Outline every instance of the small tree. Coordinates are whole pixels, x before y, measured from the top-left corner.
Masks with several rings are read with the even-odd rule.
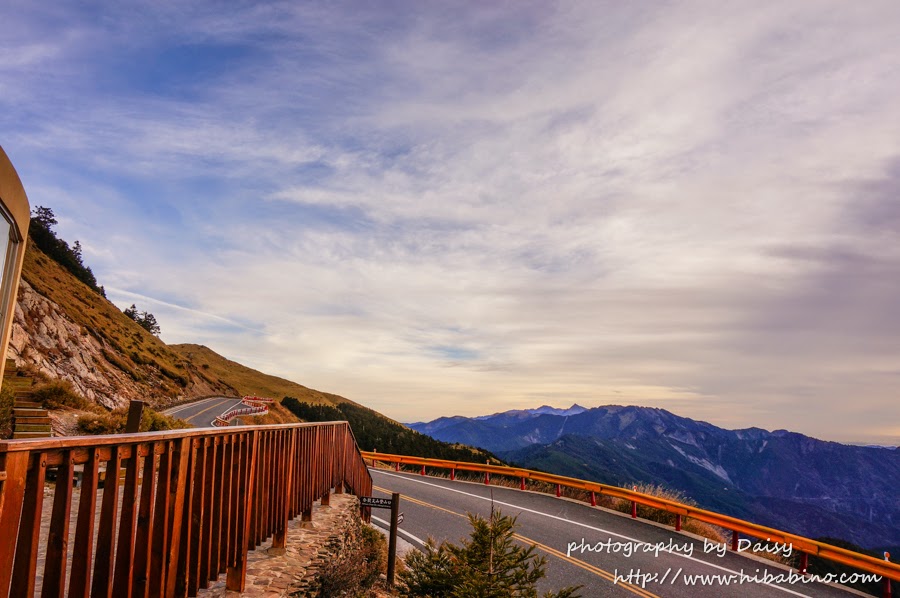
[[[537,598],[536,582],[545,576],[546,558],[535,554],[535,546],[521,546],[514,538],[516,519],[492,510],[489,520],[469,513],[469,521],[473,528],[470,538],[459,546],[445,542],[437,545],[430,538],[423,552],[411,552],[406,558],[406,569],[399,576],[405,587],[402,591],[404,596],[429,597],[445,596],[455,598],[506,598],[510,597]],[[578,587],[567,587],[555,593],[547,592],[544,598],[576,598]]]
[[[135,303],[123,311],[124,314],[153,335],[160,335],[161,329],[154,315],[146,311],[138,312]]]

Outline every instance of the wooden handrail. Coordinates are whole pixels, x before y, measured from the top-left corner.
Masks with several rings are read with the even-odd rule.
[[[327,504],[331,491],[342,492],[346,488],[358,495],[371,495],[372,481],[347,422],[229,427],[87,437],[0,441],[0,582],[0,597],[33,595],[39,589],[42,596],[194,596],[224,573],[228,590],[244,590],[248,552],[272,536],[273,548],[285,546],[288,522],[298,516],[309,519],[316,499]],[[45,482],[55,477],[48,534],[41,534]],[[36,587],[38,554],[40,546],[46,546],[41,588]],[[75,467],[83,468],[81,491],[74,491]],[[73,530],[68,523],[78,509]],[[70,535],[75,536],[69,553]]]
[[[362,458],[380,462],[413,465],[458,471],[470,471],[538,481],[622,499],[706,522],[750,537],[792,544],[794,549],[900,582],[900,564],[879,559],[804,537],[670,500],[622,488],[579,479],[520,468],[436,459],[362,451]]]

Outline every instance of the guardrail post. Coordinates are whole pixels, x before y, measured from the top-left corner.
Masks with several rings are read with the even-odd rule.
[[[738,533],[736,530],[732,532],[732,537],[731,550],[737,552],[738,550],[739,544],[739,540]]]
[[[451,473],[450,477],[451,481],[455,481],[455,469],[451,469]]]
[[[400,471],[400,465],[399,461],[395,463],[395,471],[398,472]]]
[[[636,501],[632,501],[631,504],[631,517],[634,519],[638,518],[637,517],[637,505]]]
[[[884,592],[883,594],[884,598],[891,598],[892,594],[892,583],[890,577],[884,576]],[[890,558],[890,553],[886,551],[884,553],[884,560],[889,562]]]
[[[421,467],[421,470],[420,475],[424,476],[426,474],[425,470],[425,466],[424,463]]]
[[[525,478],[521,476],[520,489],[524,491],[526,486]]]
[[[561,497],[561,486],[562,485],[558,484],[556,486],[556,497]]]
[[[596,507],[597,505],[595,492],[591,490],[590,495],[590,502],[592,507]]]
[[[682,515],[680,514],[676,514],[675,530],[677,531],[681,531],[682,529]]]
[[[490,481],[490,474],[487,472],[485,472],[485,474],[484,481],[485,485],[489,485]]]
[[[804,576],[807,572],[808,566],[808,553],[804,552],[801,552],[800,563],[799,567],[797,572]]]

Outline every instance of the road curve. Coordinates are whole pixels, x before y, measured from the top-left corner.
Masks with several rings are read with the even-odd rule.
[[[241,399],[232,397],[214,397],[186,404],[185,404],[163,411],[164,414],[181,419],[197,427],[212,427],[212,422],[217,416],[222,415],[233,409],[241,403]]]
[[[664,598],[737,597],[789,598],[799,596],[831,598],[857,596],[854,592],[821,583],[764,581],[763,576],[787,576],[791,572],[772,562],[727,551],[720,545],[620,514],[547,495],[501,487],[371,469],[376,497],[399,491],[404,518],[400,536],[420,547],[426,537],[454,542],[469,536],[470,526],[465,515],[469,512],[488,517],[492,504],[505,514],[517,516],[519,541],[537,545],[538,552],[547,558],[547,575],[539,584],[539,593],[581,583],[583,597],[660,597]],[[386,512],[372,514],[386,518]]]

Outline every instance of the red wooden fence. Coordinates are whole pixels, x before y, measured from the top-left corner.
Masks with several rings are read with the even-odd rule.
[[[0,596],[75,597],[192,597],[224,573],[228,590],[244,590],[247,553],[272,537],[274,547],[284,547],[288,522],[298,516],[309,519],[316,499],[326,505],[331,491],[371,495],[372,481],[347,422],[234,427],[136,434],[9,441],[0,441]],[[41,531],[45,486],[52,478],[53,498],[49,510],[49,531]],[[83,468],[80,488],[74,488],[75,470]]]

